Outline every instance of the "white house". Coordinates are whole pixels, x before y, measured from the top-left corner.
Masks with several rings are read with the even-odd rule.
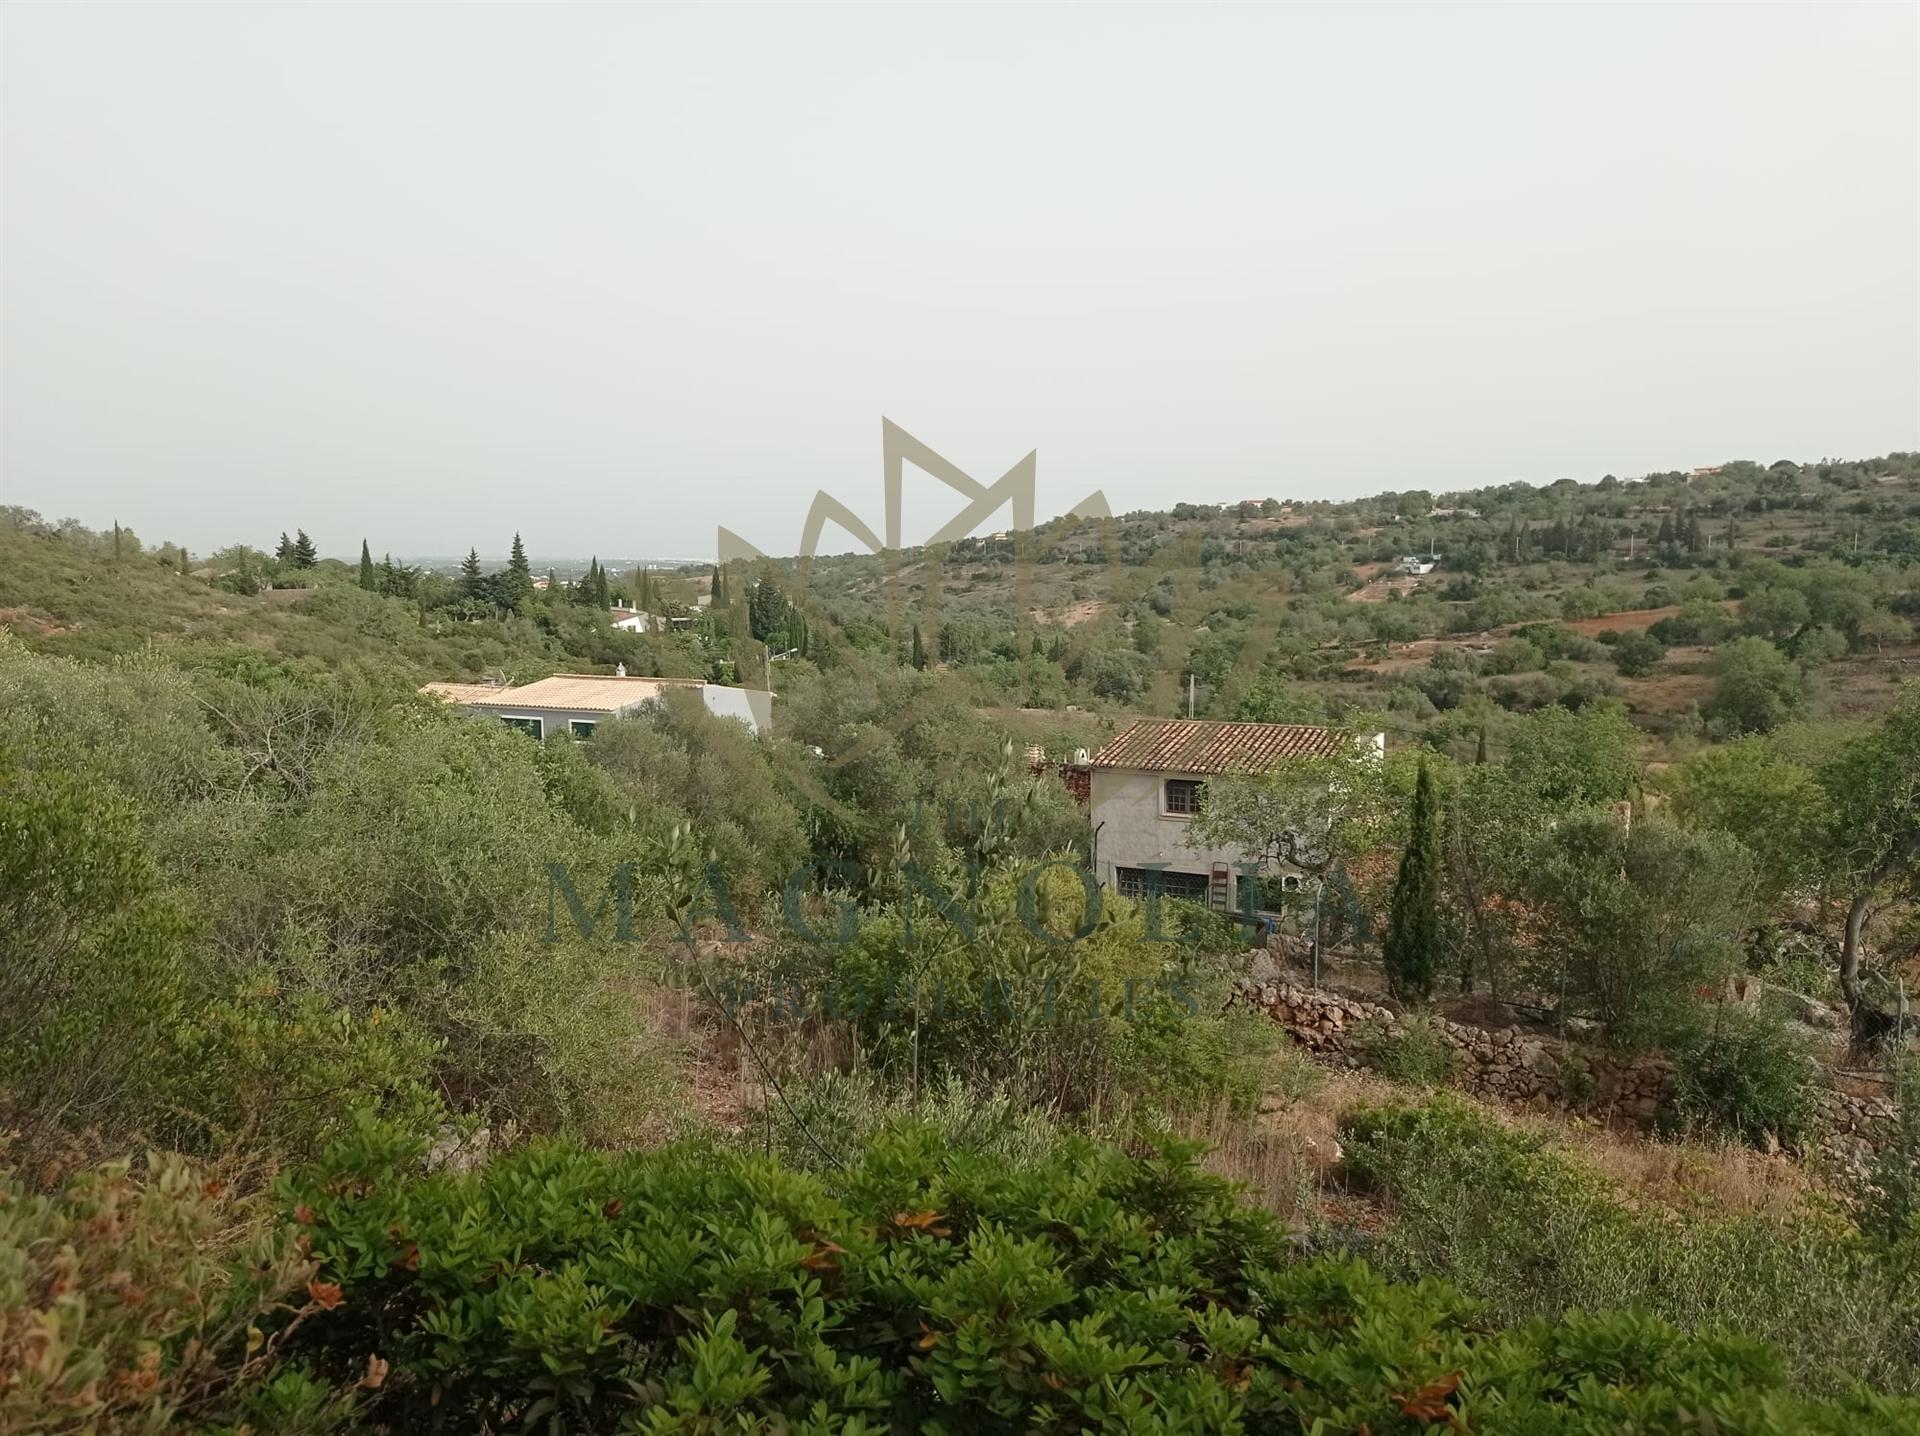
[[[1210,778],[1260,774],[1297,758],[1337,756],[1355,741],[1350,735],[1322,727],[1187,720],[1141,720],[1119,734],[1091,757],[1089,800],[1096,877],[1102,884],[1128,896],[1144,896],[1152,884],[1164,895],[1206,903],[1218,909],[1260,910],[1266,906],[1257,895],[1237,891],[1250,856],[1237,850],[1200,845],[1188,839]],[[1302,882],[1300,873],[1268,870],[1265,877],[1287,888]],[[1384,751],[1384,733],[1367,740],[1375,751]]]
[[[616,607],[609,610],[609,617],[614,628],[625,631],[638,632],[651,632],[667,627],[666,620],[644,611]]]
[[[470,683],[428,683],[419,690],[456,705],[468,716],[496,719],[540,739],[562,733],[578,738],[590,737],[596,725],[607,718],[630,716],[672,688],[696,690],[706,708],[717,716],[737,718],[757,733],[771,733],[772,695],[769,691],[716,685],[693,679],[561,674],[516,687]]]
[[[1402,557],[1399,561],[1399,571],[1404,575],[1415,576],[1428,574],[1434,571],[1441,556],[1437,555],[1419,556],[1411,555]]]

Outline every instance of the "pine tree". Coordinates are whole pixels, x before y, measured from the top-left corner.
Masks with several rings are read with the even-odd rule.
[[[1436,980],[1442,944],[1440,915],[1441,835],[1438,806],[1427,764],[1421,761],[1413,799],[1410,836],[1402,856],[1391,901],[1389,930],[1382,950],[1390,987],[1396,998],[1421,1003],[1431,996]]]
[[[501,595],[507,607],[518,613],[534,591],[530,567],[520,534],[516,533],[513,538],[509,561],[501,587]]]
[[[122,556],[122,529],[116,520],[113,527],[113,557],[118,561]]]
[[[747,599],[749,630],[753,638],[762,642],[770,642],[786,626],[790,611],[790,604],[770,573],[764,573],[748,588]]]
[[[459,583],[461,596],[465,599],[478,601],[485,599],[486,577],[481,568],[477,555],[477,549],[470,549],[469,554],[462,564]]]
[[[911,663],[916,670],[924,670],[927,666],[927,656],[921,629],[917,625],[912,629]]]
[[[377,586],[374,567],[367,540],[363,538],[362,551],[359,562],[358,586],[367,591],[375,591]]]
[[[304,530],[298,530],[291,551],[292,560],[295,567],[301,569],[312,568],[317,560],[317,551],[314,544]]]
[[[283,563],[291,561],[293,554],[293,545],[287,534],[283,531],[280,535],[275,552],[275,560]]]

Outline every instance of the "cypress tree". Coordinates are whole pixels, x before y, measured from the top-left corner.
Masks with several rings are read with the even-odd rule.
[[[367,540],[363,538],[362,551],[359,562],[358,586],[367,591],[375,591],[377,587],[374,567]]]
[[[1438,806],[1427,764],[1421,761],[1412,805],[1410,837],[1401,859],[1390,908],[1390,927],[1382,950],[1391,991],[1402,1000],[1424,1002],[1434,989],[1442,943],[1440,916],[1441,838]]]
[[[927,657],[922,634],[920,629],[917,625],[912,629],[911,664],[915,669],[924,670],[927,665]]]
[[[592,559],[590,572],[591,582],[591,599],[594,606],[599,609],[604,610],[609,607],[609,585],[604,569],[599,565],[596,556]]]

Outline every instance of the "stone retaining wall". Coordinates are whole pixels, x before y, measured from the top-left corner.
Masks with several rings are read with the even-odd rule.
[[[1646,1128],[1671,1098],[1672,1067],[1664,1058],[1642,1055],[1625,1056],[1512,1027],[1491,1029],[1455,1023],[1436,1016],[1429,1023],[1459,1058],[1454,1084],[1483,1098],[1611,1120],[1626,1119]],[[1404,1020],[1393,1008],[1368,1000],[1287,982],[1246,979],[1238,985],[1233,1002],[1263,1010],[1309,1052],[1338,1066],[1361,1067],[1365,1048]],[[1816,1092],[1819,1111],[1817,1149],[1849,1169],[1859,1169],[1893,1138],[1897,1113],[1890,1099],[1858,1097],[1825,1087]]]

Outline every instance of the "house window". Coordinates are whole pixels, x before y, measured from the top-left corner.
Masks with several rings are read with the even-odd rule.
[[[585,739],[591,737],[596,725],[594,720],[569,720],[569,735],[575,739]]]
[[[544,738],[543,721],[537,717],[502,717],[501,721],[509,727],[525,733],[538,741]]]
[[[1168,779],[1164,786],[1164,810],[1167,814],[1189,816],[1199,813],[1203,798],[1205,786],[1204,782],[1187,779]]]
[[[1115,886],[1121,895],[1137,899],[1144,899],[1154,894],[1167,898],[1205,903],[1208,899],[1210,882],[1208,875],[1202,874],[1173,872],[1156,869],[1117,867],[1115,871]]]
[[[1306,884],[1299,873],[1272,874],[1268,873],[1253,877],[1244,876],[1240,878],[1239,902],[1244,905],[1251,899],[1255,911],[1280,912],[1289,910],[1292,905],[1288,900],[1306,891]]]

